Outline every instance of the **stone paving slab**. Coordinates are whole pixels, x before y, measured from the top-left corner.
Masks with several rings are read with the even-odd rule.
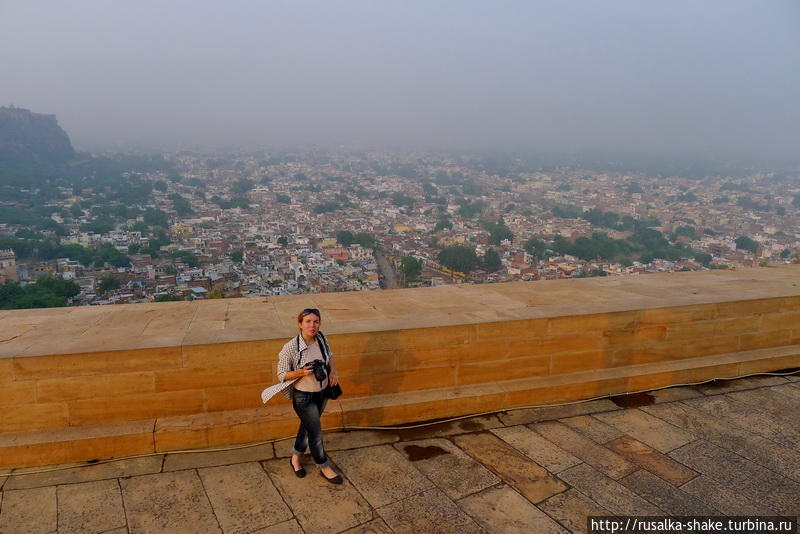
[[[8,491],[3,491],[2,510],[0,517],[0,531],[4,534],[48,534],[57,531],[57,509],[56,486]]]
[[[568,531],[518,493],[508,486],[502,486],[488,489],[461,499],[457,504],[490,534],[517,534],[521,532],[532,532],[544,534],[567,534]]]
[[[502,412],[498,416],[504,425],[509,426],[536,423],[544,421],[555,420],[580,415],[584,415],[616,410],[620,410],[621,408],[608,399],[600,399],[600,400],[557,406],[524,409]]]
[[[695,439],[693,435],[664,421],[650,414],[637,409],[632,409],[613,413],[597,414],[597,418],[661,452],[665,453],[691,442]]]
[[[334,485],[327,482],[318,474],[316,468],[307,469],[308,475],[304,478],[297,478],[291,471],[288,461],[284,459],[277,459],[262,463],[271,480],[305,532],[311,532],[321,534],[334,534],[359,525],[373,519],[372,508],[347,479],[342,485]]]
[[[705,475],[700,475],[680,487],[685,492],[692,495],[698,500],[714,508],[720,513],[727,515],[756,515],[773,516],[778,515],[775,511],[768,507],[767,503],[762,501],[757,503],[749,500],[740,493],[738,489],[727,486]]]
[[[651,414],[691,432],[696,436],[716,445],[730,450],[765,467],[800,481],[800,452],[793,450],[732,425],[727,424],[704,412],[687,405],[682,402],[652,406],[641,408]]]
[[[570,533],[587,533],[587,517],[591,515],[613,515],[609,511],[575,489],[570,489],[565,492],[554,496],[539,504],[539,508],[567,528]]]
[[[774,387],[770,389],[781,394],[794,399],[800,399],[800,382],[795,382],[793,383]]]
[[[178,532],[202,532],[206,534],[222,533],[197,473],[193,471],[179,471],[179,472],[144,475],[120,480],[130,534],[174,534]]]
[[[448,440],[440,438],[397,443],[395,447],[407,457],[410,462],[450,498],[456,500],[466,496],[483,490],[500,482],[500,478],[472,458]]]
[[[749,499],[756,502],[764,501],[780,515],[800,515],[800,484],[782,476],[730,451],[703,440],[699,440],[670,453],[672,457],[699,472],[712,478],[726,486],[733,488]]]
[[[628,436],[623,436],[606,444],[609,448],[632,463],[648,471],[675,486],[681,486],[698,475],[698,473],[650,447]]]
[[[645,470],[639,470],[619,480],[621,484],[649,502],[659,507],[665,514],[681,516],[700,515],[714,515],[715,511],[698,500],[693,496],[672,485],[655,475]]]
[[[25,470],[16,470],[5,485],[4,490],[31,488],[62,484],[68,484],[135,476],[160,472],[162,467],[163,455],[120,460],[94,465],[89,465],[37,474],[16,474]],[[47,468],[32,468],[27,471],[30,471]]]
[[[588,464],[582,463],[563,472],[558,476],[563,480],[588,497],[614,514],[619,515],[663,515],[662,510],[644,499],[618,482],[606,476]]]
[[[335,452],[331,457],[370,505],[376,508],[401,500],[434,487],[432,483],[402,454],[388,444],[379,446]]]
[[[400,440],[407,441],[430,438],[451,436],[461,434],[488,430],[504,426],[503,422],[495,415],[487,415],[450,422],[434,424],[412,429],[399,430]]]
[[[207,467],[212,467],[247,462],[267,460],[274,458],[273,444],[267,444],[227,451],[207,452],[198,452],[175,454],[167,454],[164,460],[163,472]]]
[[[206,468],[197,470],[216,517],[224,533],[244,534],[258,528],[265,528],[292,518],[293,514],[283,500],[260,464],[256,462],[250,462],[232,465]]]
[[[58,534],[84,534],[88,532],[104,533],[110,530],[123,529],[127,531],[125,513],[119,484],[117,480],[104,480],[57,486]]]
[[[485,532],[472,518],[463,511],[441,491],[437,489],[432,489],[378,509],[379,514],[396,534],[415,534],[426,533],[449,534],[484,534]]]
[[[796,398],[783,394],[785,387],[774,387],[736,392],[725,395],[732,399],[760,412],[764,412],[786,421],[790,425],[794,428],[800,427],[800,394]]]
[[[613,479],[620,479],[638,468],[621,456],[606,448],[575,432],[568,427],[557,421],[542,422],[531,426],[535,431],[559,447]]]
[[[582,461],[526,426],[520,424],[515,426],[493,429],[492,433],[552,473],[558,473],[581,462]]]
[[[701,410],[721,420],[768,439],[784,444],[795,449],[800,449],[800,425],[794,426],[791,422],[792,417],[776,417],[761,411],[756,407],[735,400],[726,395],[717,395],[717,396],[686,400],[684,404]],[[800,415],[800,405],[798,411],[792,415]]]
[[[567,486],[546,470],[491,433],[483,432],[474,434],[466,434],[453,438],[456,445],[487,467],[491,469],[533,503],[538,503],[555,494],[566,490]]]
[[[623,432],[616,428],[609,425],[590,415],[584,415],[561,419],[559,421],[579,433],[599,444],[604,444],[623,435]]]

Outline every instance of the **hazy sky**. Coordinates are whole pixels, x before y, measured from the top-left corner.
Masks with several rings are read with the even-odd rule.
[[[800,4],[797,0],[750,0],[444,1],[170,1],[0,0],[0,103],[56,114],[78,149],[142,147],[164,148],[281,146],[299,143],[433,148],[602,148],[725,153],[786,154],[800,152]]]

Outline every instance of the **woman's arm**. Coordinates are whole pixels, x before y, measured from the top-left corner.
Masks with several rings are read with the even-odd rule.
[[[279,354],[279,360],[277,370],[277,376],[279,381],[282,382],[289,380],[293,380],[312,374],[312,370],[306,367],[296,370],[293,369],[294,365],[294,352],[291,347],[291,341],[283,347]]]

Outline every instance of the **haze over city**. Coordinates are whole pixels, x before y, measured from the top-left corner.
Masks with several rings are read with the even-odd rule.
[[[590,150],[791,159],[800,138],[800,110],[796,99],[800,78],[800,5],[793,1],[562,2],[226,2],[140,2],[122,4],[80,0],[75,3],[0,1],[0,63],[4,64],[0,103],[56,114],[78,150],[231,150],[309,145],[378,148],[544,150],[571,152]]]

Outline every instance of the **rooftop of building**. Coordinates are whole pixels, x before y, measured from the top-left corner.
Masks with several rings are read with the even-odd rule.
[[[346,478],[342,486],[332,486],[317,476],[306,457],[307,477],[299,480],[291,472],[286,460],[292,442],[285,440],[225,450],[150,455],[98,464],[0,471],[0,531],[8,534],[38,532],[174,533],[179,532],[257,532],[263,534],[376,533],[585,532],[588,515],[800,515],[800,375],[751,377],[558,406],[513,410],[411,429],[358,430],[327,435],[326,444],[335,468]]]

